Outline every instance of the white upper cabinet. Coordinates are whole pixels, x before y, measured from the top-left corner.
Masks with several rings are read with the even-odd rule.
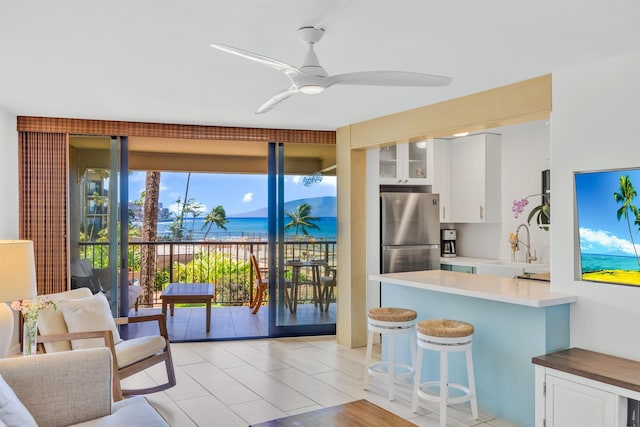
[[[384,147],[379,150],[379,180],[380,184],[402,185],[431,185],[433,178],[433,172],[430,161],[433,146],[426,141],[415,142]]]
[[[433,144],[433,174],[432,193],[439,193],[440,207],[440,222],[452,222],[451,217],[451,171],[452,167],[451,162],[451,141],[444,139],[435,139],[430,142]]]
[[[379,184],[394,185],[431,185],[431,192],[440,194],[440,223],[495,223],[501,221],[501,136],[496,134],[479,134],[455,139],[431,139],[427,141],[395,145],[376,150],[378,167]]]
[[[500,135],[492,134],[479,134],[450,140],[451,148],[451,202],[450,217],[448,221],[458,223],[492,223],[501,221],[501,146]]]

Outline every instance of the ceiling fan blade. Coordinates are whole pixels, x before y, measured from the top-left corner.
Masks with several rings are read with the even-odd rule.
[[[367,72],[357,72],[342,74],[331,76],[325,79],[326,87],[336,84],[363,85],[388,86],[420,87],[443,86],[447,85],[453,80],[449,77],[420,73],[397,71],[371,71]]]
[[[292,86],[285,90],[278,93],[261,105],[256,112],[256,114],[260,114],[268,112],[272,109],[278,104],[282,102],[295,94],[299,91],[298,88]]]
[[[261,55],[247,51],[222,44],[210,44],[210,47],[228,53],[232,54],[269,66],[278,70],[299,72],[299,69],[286,63]]]

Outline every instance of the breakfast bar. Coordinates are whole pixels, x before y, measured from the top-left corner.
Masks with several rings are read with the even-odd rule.
[[[418,313],[418,320],[444,318],[467,322],[474,325],[473,354],[478,403],[480,410],[519,426],[534,427],[534,407],[535,377],[531,359],[535,356],[569,348],[569,306],[577,300],[575,296],[551,292],[549,283],[531,280],[436,270],[421,271],[370,275],[369,279],[381,282],[381,305],[388,307],[401,307],[414,310]],[[466,374],[463,358],[451,357],[451,382],[463,382]],[[439,363],[434,354],[424,358],[423,379],[438,374]],[[410,361],[408,346],[396,345],[396,356],[399,360]],[[387,350],[383,340],[383,353]]]

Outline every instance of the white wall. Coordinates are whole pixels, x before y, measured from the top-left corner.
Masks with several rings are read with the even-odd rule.
[[[17,124],[15,115],[11,115],[7,111],[0,108],[0,205],[2,208],[0,215],[0,239],[15,239],[19,238],[18,205],[18,141],[16,127]]]
[[[501,167],[502,183],[501,204],[502,224],[453,224],[458,231],[458,254],[463,256],[509,260],[511,251],[508,236],[510,232],[514,232],[519,224],[526,222],[529,211],[541,201],[540,197],[531,197],[525,211],[517,219],[513,218],[511,209],[514,199],[520,199],[530,195],[541,193],[541,171],[550,168],[550,139],[548,127],[541,121],[534,124],[524,124],[496,132],[502,134],[501,142],[502,160]],[[549,232],[539,229],[535,224],[530,226],[532,253],[535,249],[539,263],[549,263]],[[518,251],[518,261],[524,261],[525,247],[521,246],[522,250]],[[521,229],[520,238],[525,241],[525,232]]]
[[[0,205],[2,208],[0,215],[0,240],[10,240],[19,238],[18,205],[18,144],[16,126],[16,116],[10,114],[5,110],[0,107]],[[17,313],[14,317],[15,328],[14,333],[9,350],[10,355],[19,352],[19,347],[17,331],[18,320]]]
[[[553,73],[553,110],[551,124],[552,198],[552,291],[578,295],[578,300],[571,309],[571,345],[634,359],[640,359],[640,341],[637,337],[637,329],[640,322],[640,287],[635,287],[577,281],[575,271],[579,250],[574,246],[578,238],[574,218],[573,171],[579,171],[640,166],[640,120],[638,104],[640,97],[640,53],[600,63]]]

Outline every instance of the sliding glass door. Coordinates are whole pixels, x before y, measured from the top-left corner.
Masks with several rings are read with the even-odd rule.
[[[69,191],[71,288],[86,287],[94,293],[104,293],[109,300],[112,311],[115,316],[128,314],[127,292],[121,294],[120,289],[128,284],[127,275],[127,246],[128,190],[126,157],[121,154],[127,152],[127,137],[118,137],[70,136],[69,165],[70,171]]]
[[[317,164],[310,167],[295,161],[295,157],[287,158],[286,144],[270,142],[268,156],[268,225],[269,269],[269,336],[281,336],[335,333],[336,297],[335,263],[336,259],[335,177],[326,179],[333,182],[327,190],[312,186],[320,183],[324,179]]]

